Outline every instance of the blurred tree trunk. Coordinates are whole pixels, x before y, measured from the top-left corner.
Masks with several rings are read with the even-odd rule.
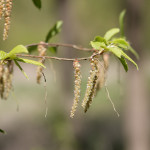
[[[58,11],[58,15],[59,19],[63,20],[64,24],[63,23],[62,35],[62,39],[64,43],[74,43],[75,39],[75,35],[76,31],[74,29],[75,24],[75,20],[73,16],[73,14],[71,2],[70,0],[57,0],[56,3]],[[62,63],[61,68],[62,75],[62,79],[61,79],[64,92],[66,92],[63,94],[68,94],[72,89],[72,84],[71,84],[73,80],[72,74],[73,74],[72,68],[73,68],[72,62],[66,62],[66,61]],[[65,50],[63,50],[59,52],[59,55],[61,55],[61,57],[66,57],[70,58],[73,57],[74,53],[68,48],[64,48],[60,47]]]
[[[127,31],[128,29],[128,38],[134,48],[139,53],[140,57],[140,61],[138,61],[138,64],[140,69],[141,70],[137,71],[134,69],[130,69],[129,73],[128,74],[128,82],[127,87],[128,87],[126,100],[125,103],[125,127],[126,145],[126,149],[129,150],[149,150],[148,131],[148,119],[149,121],[148,112],[148,99],[147,95],[146,86],[144,79],[143,71],[142,66],[143,66],[142,61],[142,56],[144,52],[141,48],[142,46],[142,25],[141,27],[142,19],[141,14],[142,3],[145,1],[139,0],[128,0],[126,1],[127,7],[127,16],[128,20],[127,22],[128,26]]]

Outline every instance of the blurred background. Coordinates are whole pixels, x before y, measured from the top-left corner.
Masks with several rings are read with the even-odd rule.
[[[47,33],[57,20],[64,20],[62,32],[57,36],[51,40],[51,42],[70,43],[85,47],[90,47],[89,42],[97,35],[104,35],[106,31],[111,28],[119,26],[118,19],[120,13],[123,9],[127,10],[125,24],[126,35],[132,46],[136,49],[140,56],[138,61],[131,55],[140,67],[138,72],[132,63],[127,74],[122,67],[118,65],[118,61],[113,55],[110,59],[110,64],[107,76],[107,85],[112,99],[120,115],[119,119],[113,110],[112,106],[108,99],[104,88],[98,93],[86,115],[80,105],[81,101],[73,119],[70,118],[70,112],[73,101],[73,94],[74,82],[72,62],[65,62],[52,60],[54,68],[56,72],[56,83],[54,79],[54,74],[50,60],[46,62],[47,69],[44,71],[47,81],[46,83],[48,95],[47,100],[48,113],[45,119],[45,113],[46,107],[44,99],[45,94],[44,79],[40,85],[36,85],[36,67],[32,65],[27,65],[21,64],[31,80],[27,81],[20,71],[16,67],[14,72],[13,87],[14,89],[7,101],[0,100],[0,127],[8,133],[5,135],[0,134],[0,149],[3,150],[85,150],[150,150],[150,126],[149,111],[150,105],[149,101],[150,79],[149,55],[150,41],[149,43],[150,35],[149,29],[150,23],[150,12],[149,8],[150,4],[150,0],[96,0],[92,1],[88,0],[42,0],[42,10],[39,10],[33,5],[32,0],[15,0],[13,3],[13,10],[11,18],[11,27],[8,40],[2,42],[3,25],[3,21],[0,22],[0,48],[7,51],[11,50],[14,46],[21,44],[25,45],[33,43],[37,43],[44,40]],[[78,57],[90,56],[90,53],[80,52],[73,49],[59,48],[57,54],[50,54],[62,57],[67,57],[71,58]],[[82,79],[81,100],[83,99],[90,67],[88,61],[81,62],[82,72]]]

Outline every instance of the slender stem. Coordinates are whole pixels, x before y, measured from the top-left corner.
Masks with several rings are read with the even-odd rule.
[[[105,51],[103,50],[99,51],[99,52],[95,54],[95,53],[89,57],[77,58],[62,58],[50,56],[40,56],[32,55],[20,54],[16,54],[16,56],[23,57],[39,58],[48,59],[62,60],[65,61],[74,61],[75,59],[79,60],[77,61],[88,60],[98,55],[100,55]]]
[[[83,51],[97,51],[97,50],[92,48],[92,49],[80,47],[76,45],[72,44],[56,43],[44,43],[40,44],[38,43],[34,43],[32,44],[26,45],[27,49],[29,47],[35,46],[42,45],[50,47],[60,47],[60,46],[64,47],[68,47]]]

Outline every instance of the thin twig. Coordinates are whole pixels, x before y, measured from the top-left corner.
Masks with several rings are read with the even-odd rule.
[[[43,79],[44,77],[44,82],[45,94],[44,100],[45,100],[46,109],[45,113],[45,117],[46,119],[48,110],[47,101],[47,92],[46,79],[45,75],[42,71]]]
[[[112,105],[114,110],[119,118],[120,115],[116,109],[114,104],[110,96],[107,86],[105,84],[105,89],[107,93],[108,98]]]
[[[41,44],[40,45],[42,45],[50,47],[61,47],[59,46],[64,47],[68,47],[83,51],[96,51],[98,50],[91,48],[93,49],[80,47],[79,46],[72,44],[56,43],[43,43]],[[27,48],[30,47],[39,45],[40,44],[38,43],[34,43],[32,44],[26,45]]]
[[[20,54],[16,54],[16,56],[23,57],[39,58],[52,59],[66,61],[72,61],[76,60],[80,61],[84,60],[88,60],[96,56],[97,55],[101,55],[104,51],[105,50],[101,50],[99,53],[93,54],[93,55],[89,57],[77,58],[63,58],[51,56],[38,56],[34,55]]]

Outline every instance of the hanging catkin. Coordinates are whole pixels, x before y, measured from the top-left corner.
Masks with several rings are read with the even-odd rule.
[[[74,98],[72,107],[70,117],[73,118],[78,104],[80,98],[80,94],[81,82],[81,74],[80,67],[81,67],[78,61],[76,59],[73,63],[74,71],[74,79],[75,77],[74,86]]]
[[[0,21],[4,15],[5,11],[5,0],[0,0]]]
[[[13,71],[13,67],[14,65],[12,61],[8,61],[6,66],[5,67],[3,76],[4,80],[4,90],[3,99],[7,99],[9,95],[11,90],[12,90],[12,83]]]
[[[98,77],[99,72],[98,68],[97,64],[98,66],[98,60],[95,58],[92,59],[90,64],[91,64],[90,76],[88,77],[88,81],[86,90],[84,98],[82,103],[82,107],[83,107],[85,112],[87,111],[90,106],[90,105],[92,102],[95,95],[96,85]]]
[[[12,7],[12,0],[6,0],[5,4],[5,8],[4,19],[5,19],[4,28],[3,36],[3,40],[6,40],[8,38],[8,34],[10,27],[10,19]]]
[[[46,54],[46,49],[44,45],[44,42],[40,42],[40,45],[39,43],[38,48],[39,56],[43,56],[43,58],[40,58],[39,61],[40,63],[44,64],[45,60],[44,57]],[[42,75],[43,67],[39,66],[37,68],[37,75],[36,80],[39,85],[41,80]]]

